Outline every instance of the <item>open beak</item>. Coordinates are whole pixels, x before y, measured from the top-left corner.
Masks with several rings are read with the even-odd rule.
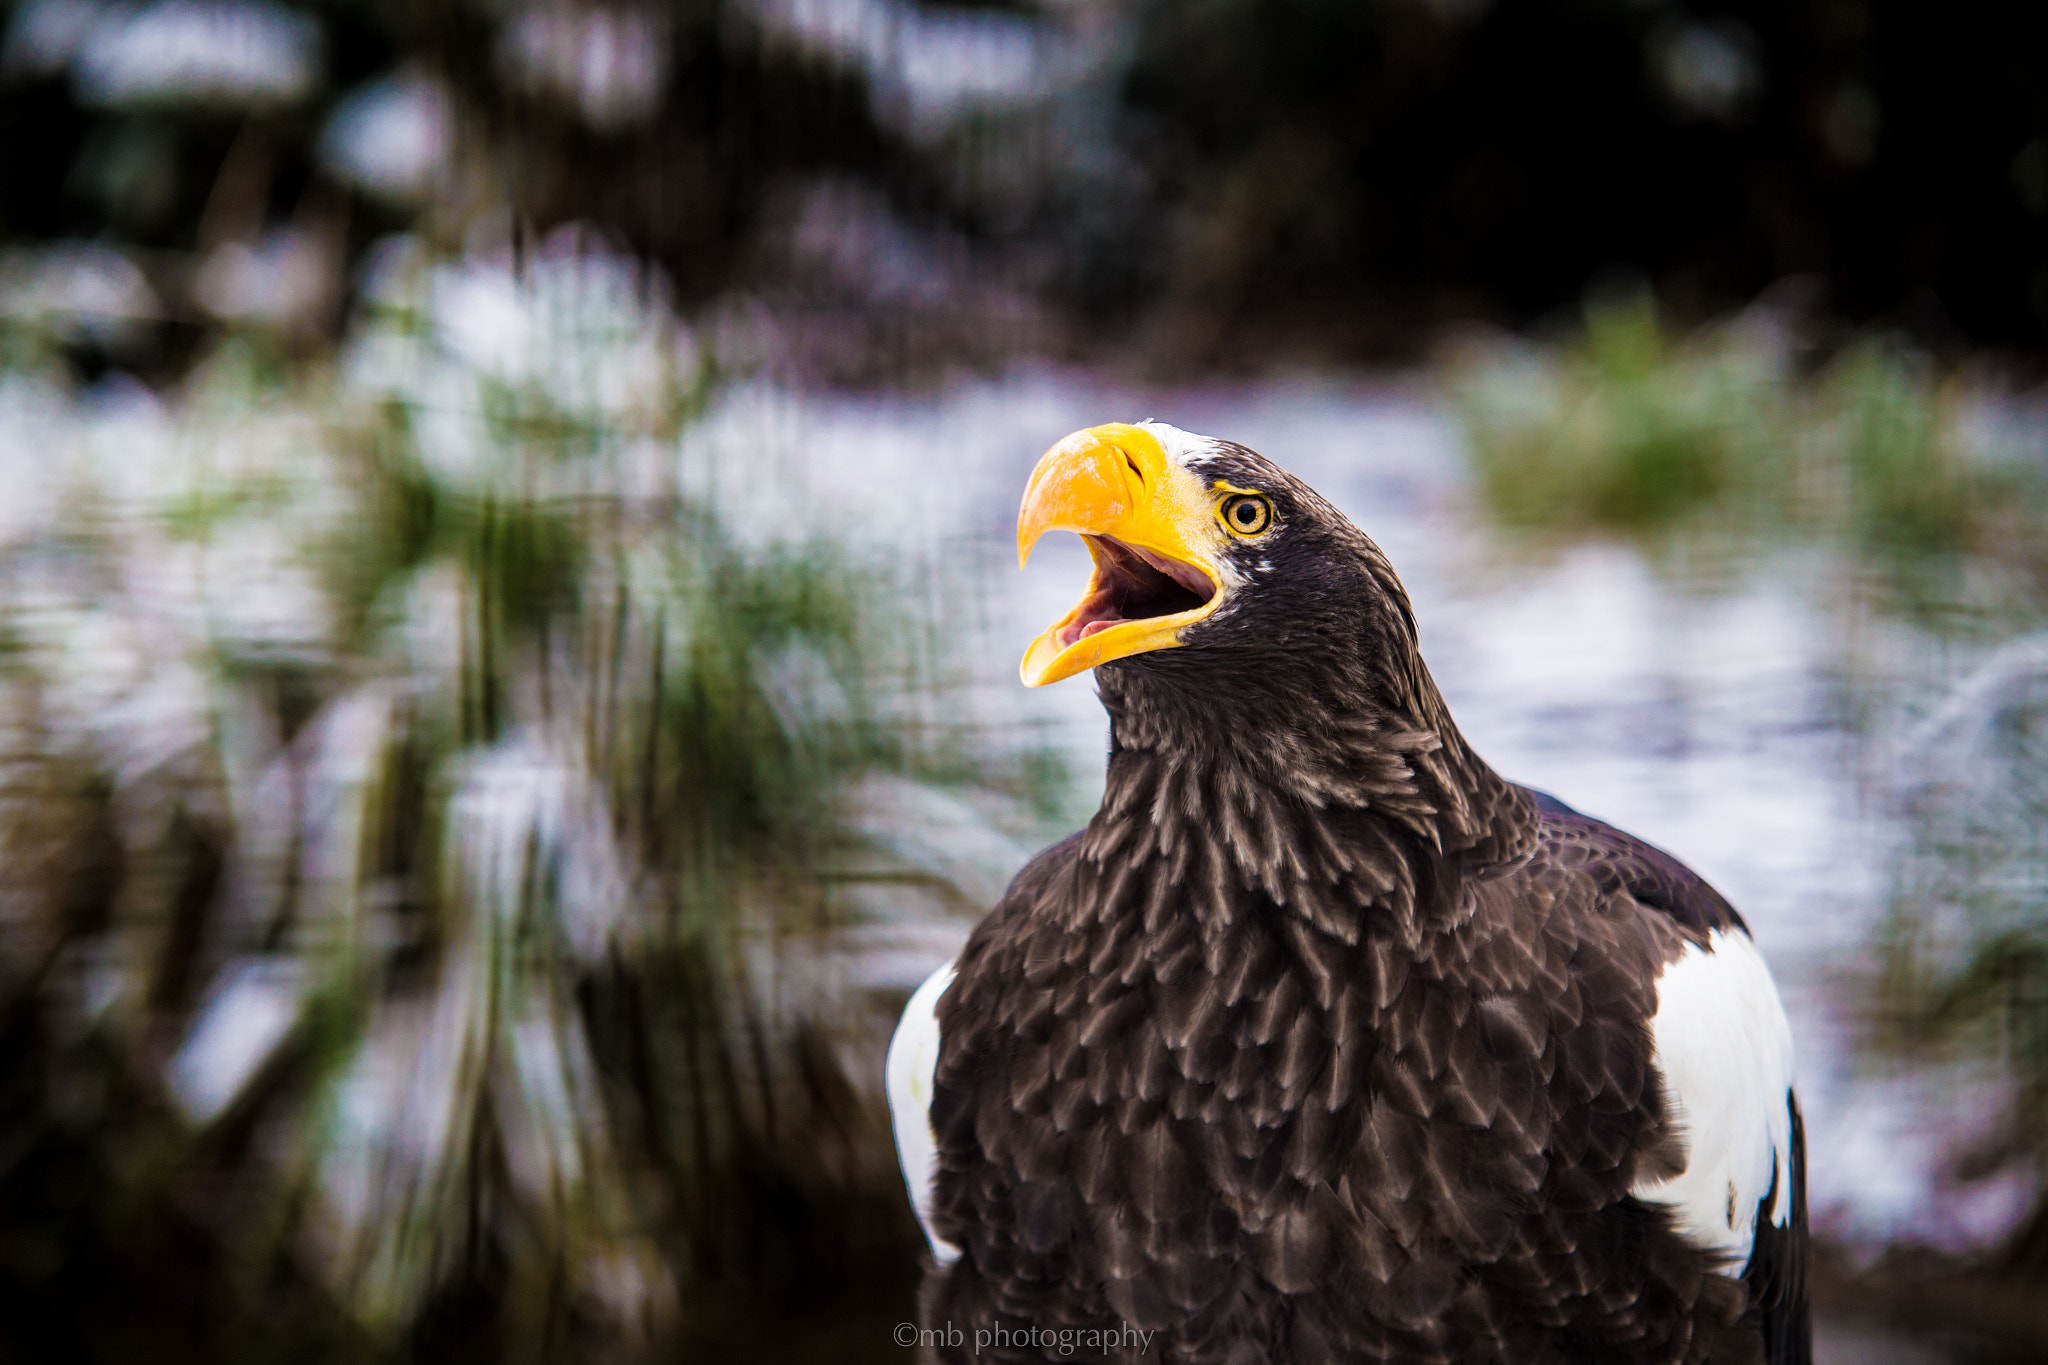
[[[1171,463],[1157,439],[1140,427],[1108,423],[1072,434],[1049,450],[1034,469],[1022,500],[1017,535],[1020,568],[1027,562],[1033,546],[1047,531],[1068,530],[1082,534],[1095,564],[1089,587],[1074,608],[1032,642],[1019,671],[1026,686],[1041,686],[1119,658],[1180,645],[1180,632],[1221,605],[1223,582],[1209,555],[1222,533],[1198,478]]]

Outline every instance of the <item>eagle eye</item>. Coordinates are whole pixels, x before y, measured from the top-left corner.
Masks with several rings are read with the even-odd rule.
[[[1219,514],[1225,525],[1234,533],[1244,536],[1258,535],[1267,529],[1272,519],[1271,503],[1261,495],[1236,495],[1225,499],[1220,505]]]

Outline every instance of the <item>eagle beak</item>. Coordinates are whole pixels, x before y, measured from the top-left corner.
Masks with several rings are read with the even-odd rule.
[[[1017,536],[1020,568],[1045,532],[1068,529],[1082,535],[1095,564],[1089,587],[1075,607],[1034,641],[1021,661],[1020,674],[1027,687],[1044,685],[1119,658],[1180,645],[1182,630],[1213,612],[1221,604],[1223,581],[1209,554],[1222,535],[1199,479],[1172,463],[1157,438],[1142,428],[1124,424],[1107,424],[1074,433],[1050,449],[1033,470],[1022,501]]]

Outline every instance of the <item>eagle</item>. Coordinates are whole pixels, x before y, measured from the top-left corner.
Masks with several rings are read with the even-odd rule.
[[[929,1240],[919,1335],[930,1361],[1118,1359],[1236,1365],[1330,1362],[1807,1363],[1805,1149],[1789,1027],[1770,973],[1736,910],[1672,855],[1497,774],[1462,737],[1422,658],[1407,594],[1377,544],[1303,482],[1247,447],[1149,421],[1080,430],[1051,448],[1028,479],[1017,529],[1020,566],[1047,531],[1081,534],[1094,565],[1080,602],[1028,646],[1020,674],[1033,687],[1092,669],[1111,724],[1104,797],[1085,828],[1031,860],[951,961],[911,996],[888,1052],[885,1081],[909,1198]]]

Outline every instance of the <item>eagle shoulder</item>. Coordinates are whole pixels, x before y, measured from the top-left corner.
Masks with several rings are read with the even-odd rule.
[[[1528,788],[1542,818],[1542,840],[1559,862],[1582,865],[1605,894],[1625,893],[1641,905],[1662,912],[1688,939],[1704,944],[1706,934],[1731,927],[1747,934],[1746,925],[1733,906],[1708,883],[1673,855],[1603,822],[1583,814],[1543,792]]]
[[[1569,808],[1542,793],[1533,793],[1543,817],[1545,842],[1587,871],[1608,894],[1623,893],[1677,930],[1675,948],[1654,980],[1655,1010],[1649,1020],[1653,1069],[1662,1081],[1671,1121],[1683,1142],[1684,1168],[1644,1175],[1630,1191],[1636,1199],[1669,1208],[1674,1226],[1687,1240],[1740,1268],[1773,1365],[1807,1361],[1810,1351],[1804,1276],[1807,1232],[1804,1135],[1794,1087],[1794,1040],[1771,974],[1740,915],[1710,885],[1670,854]]]

